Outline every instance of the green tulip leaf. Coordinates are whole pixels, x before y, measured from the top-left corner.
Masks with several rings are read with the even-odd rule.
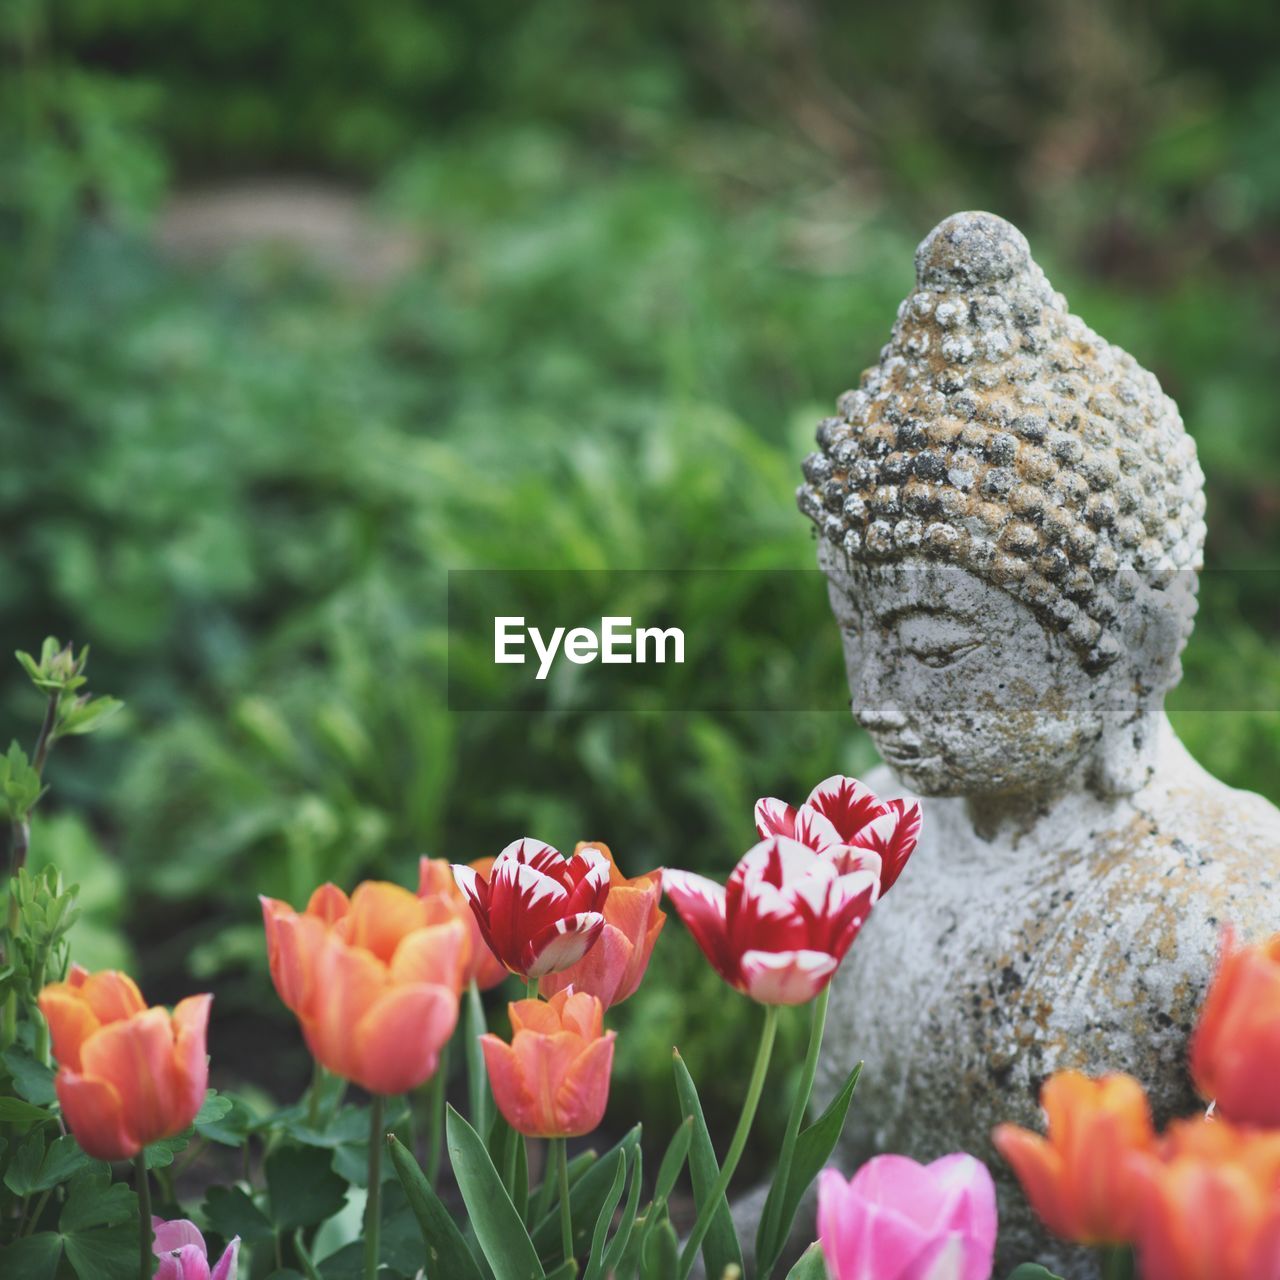
[[[607,1234],[615,1213],[625,1191],[628,1162],[627,1154],[617,1151],[606,1163],[614,1169],[613,1181],[607,1193],[595,1222],[591,1243],[588,1264],[584,1273],[584,1280],[601,1280],[603,1269],[603,1258]]]
[[[826,1163],[840,1138],[862,1067],[860,1062],[851,1072],[841,1089],[821,1116],[810,1126],[799,1133],[791,1167],[775,1180],[771,1187],[761,1219],[760,1233],[757,1239],[757,1256],[760,1275],[767,1276],[784,1248],[801,1201],[810,1185]],[[774,1223],[772,1231],[765,1231],[769,1223]]]
[[[455,1278],[459,1280],[483,1280],[483,1275],[454,1220],[437,1196],[419,1165],[404,1145],[393,1135],[388,1135],[388,1147],[392,1164],[408,1199],[410,1207],[417,1221],[427,1251],[426,1262],[426,1275]]]
[[[673,1055],[677,1091],[682,1114],[693,1123],[688,1159],[695,1200],[700,1215],[705,1211],[704,1202],[719,1176],[720,1171],[694,1082],[678,1051]],[[739,1274],[743,1272],[742,1254],[726,1197],[722,1196],[720,1204],[713,1209],[714,1217],[703,1241],[702,1252],[708,1276],[722,1276],[728,1267],[738,1267]],[[642,1261],[648,1266],[648,1256]]]
[[[627,1153],[638,1148],[641,1129],[638,1125],[627,1133],[619,1143],[589,1167],[571,1186],[570,1199],[575,1255],[587,1252],[593,1229],[614,1180],[613,1156],[619,1152]],[[559,1209],[554,1207],[535,1227],[532,1233],[533,1242],[542,1258],[560,1257]]]
[[[788,1272],[787,1280],[827,1280],[827,1272],[824,1259],[819,1244],[813,1243],[805,1252],[792,1269]],[[762,1270],[761,1275],[768,1274]]]
[[[630,1241],[635,1224],[643,1181],[643,1167],[642,1152],[637,1148],[631,1161],[630,1186],[622,1217],[603,1258],[603,1271],[607,1277],[617,1273]]]
[[[451,1164],[480,1247],[497,1280],[545,1280],[545,1272],[522,1221],[480,1137],[461,1115],[450,1105],[446,1119],[447,1145]]]

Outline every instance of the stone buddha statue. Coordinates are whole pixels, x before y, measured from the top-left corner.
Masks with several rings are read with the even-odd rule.
[[[1248,938],[1280,928],[1280,812],[1259,796],[1232,790],[1208,775],[1180,744],[1162,709],[1192,625],[1204,534],[1203,476],[1175,405],[1132,357],[1092,333],[1050,286],[1017,229],[989,213],[959,213],[940,224],[917,249],[915,286],[878,361],[819,428],[798,500],[819,531],[819,559],[843,636],[852,708],[886,762],[867,782],[882,794],[923,797],[923,839],[905,873],[877,908],[836,981],[818,1092],[829,1097],[854,1061],[866,1060],[841,1157],[848,1168],[879,1149],[930,1159],[961,1148],[986,1159],[999,1183],[1003,1240],[997,1269],[1039,1257],[1071,1280],[1096,1275],[1087,1253],[1048,1240],[989,1141],[992,1127],[1006,1119],[1039,1129],[1038,1087],[1053,1070],[1128,1071],[1147,1085],[1158,1122],[1200,1108],[1186,1074],[1186,1045],[1226,921]]]

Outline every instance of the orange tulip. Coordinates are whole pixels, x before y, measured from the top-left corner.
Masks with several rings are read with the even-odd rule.
[[[511,1045],[491,1033],[480,1037],[490,1083],[497,1105],[512,1127],[526,1136],[546,1138],[580,1136],[598,1127],[607,1103],[615,1033],[603,1031],[603,1004],[596,996],[564,990],[545,1001],[535,999],[513,1002],[508,1006],[513,1033]]]
[[[1160,1280],[1273,1280],[1280,1275],[1280,1134],[1241,1130],[1222,1120],[1195,1119],[1172,1123],[1157,1155],[1135,1157],[1132,1177],[1140,1192],[1135,1234],[1142,1276]]]
[[[1154,1139],[1150,1109],[1140,1083],[1125,1074],[1110,1075],[1094,1080],[1070,1070],[1052,1075],[1041,1090],[1041,1103],[1047,1115],[1048,1139],[1014,1125],[999,1125],[993,1135],[994,1146],[1013,1168],[1032,1207],[1051,1232],[1064,1239],[1085,1244],[1126,1243],[1132,1238],[1138,1187],[1129,1175],[1131,1155],[1152,1150]]]
[[[1231,929],[1224,930],[1221,959],[1190,1044],[1190,1068],[1199,1093],[1208,1101],[1214,1101],[1216,1113],[1236,1123],[1280,1128],[1280,933],[1263,944],[1237,949]]]
[[[602,844],[579,843],[575,849],[575,856],[584,848],[594,848],[609,860],[610,890],[603,908],[605,924],[598,940],[585,956],[568,969],[544,976],[540,989],[549,996],[572,985],[576,990],[597,996],[607,1008],[624,1001],[636,991],[646,971],[654,946],[667,918],[659,906],[662,890],[662,874],[660,869],[631,879],[622,875],[609,848]]]
[[[272,978],[280,998],[298,1018],[311,1054],[328,1070],[376,1094],[397,1094],[419,1086],[434,1074],[441,1050],[457,1024],[458,996],[465,974],[468,937],[465,924],[441,903],[422,899],[397,885],[365,881],[349,897],[331,883],[316,889],[304,913],[274,899],[261,898]]]
[[[437,898],[452,904],[460,919],[466,924],[470,941],[469,946],[465,984],[474,980],[481,991],[492,989],[508,976],[508,970],[489,948],[472,911],[454,876],[451,865],[447,860],[422,857],[419,864],[419,896],[423,898]],[[492,856],[472,861],[469,866],[481,875],[488,876],[495,860]]]
[[[74,965],[67,981],[45,986],[37,1001],[49,1025],[53,1050],[59,1066],[55,1087],[65,1120],[87,1155],[106,1161],[132,1159],[148,1144],[180,1133],[191,1125],[204,1100],[208,1081],[206,1037],[211,995],[204,994],[183,999],[171,1014],[162,1007],[148,1008],[133,980],[121,972],[105,971],[94,974]]]

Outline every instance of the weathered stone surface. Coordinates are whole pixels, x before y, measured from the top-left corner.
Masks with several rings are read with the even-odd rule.
[[[904,303],[881,360],[820,427],[799,502],[821,531],[819,554],[844,640],[853,710],[888,764],[870,783],[882,795],[913,791],[925,797],[923,841],[907,871],[876,911],[838,977],[820,1090],[829,1094],[854,1060],[866,1059],[843,1159],[850,1166],[876,1149],[927,1158],[964,1148],[988,1160],[1001,1185],[1002,1267],[1038,1254],[1071,1280],[1095,1275],[1087,1256],[1048,1242],[988,1140],[1001,1119],[1038,1126],[1037,1088],[1053,1069],[1128,1070],[1148,1085],[1159,1120],[1196,1109],[1185,1066],[1186,1041],[1226,920],[1247,936],[1272,932],[1280,915],[1280,813],[1263,799],[1218,784],[1182,748],[1163,714],[1163,697],[1180,676],[1179,654],[1191,628],[1204,532],[1202,474],[1175,407],[1150,374],[1069,314],[1012,226],[986,213],[950,217],[918,249],[916,291]]]

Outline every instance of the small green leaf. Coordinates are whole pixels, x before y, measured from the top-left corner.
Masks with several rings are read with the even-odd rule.
[[[642,1273],[644,1280],[669,1280],[677,1274],[679,1261],[679,1241],[673,1226],[668,1219],[654,1227],[646,1242],[642,1259]]]
[[[603,1267],[605,1276],[611,1276],[617,1273],[630,1241],[635,1224],[643,1181],[643,1168],[642,1153],[638,1148],[630,1162],[630,1189],[620,1222],[604,1256]]]
[[[43,1232],[17,1241],[0,1249],[0,1273],[15,1280],[53,1280],[62,1254],[62,1239],[57,1233]]]
[[[314,1150],[289,1144],[278,1147],[266,1158],[265,1169],[271,1220],[279,1231],[290,1231],[298,1227],[316,1224],[336,1214],[346,1202],[346,1184]]]
[[[768,1275],[785,1245],[801,1201],[807,1189],[826,1163],[840,1138],[862,1067],[860,1062],[853,1069],[841,1089],[818,1120],[799,1133],[785,1188],[777,1181],[771,1186],[761,1221],[761,1235],[756,1242],[761,1275]],[[764,1238],[764,1225],[775,1220],[775,1228],[768,1240]]]
[[[67,1199],[59,1218],[59,1230],[66,1236],[91,1232],[95,1228],[116,1226],[137,1218],[138,1204],[136,1194],[124,1183],[112,1183],[108,1166],[96,1164],[74,1176],[69,1184]]]
[[[38,1192],[48,1190],[61,1183],[69,1180],[85,1169],[94,1168],[102,1175],[109,1175],[109,1167],[103,1163],[95,1161],[84,1152],[72,1136],[66,1135],[57,1138],[51,1143],[42,1163],[33,1190]]]
[[[427,1253],[426,1275],[455,1278],[459,1280],[483,1280],[482,1274],[456,1224],[435,1193],[416,1160],[393,1134],[387,1139],[391,1162],[419,1226]]]
[[[208,1190],[203,1206],[204,1214],[211,1227],[227,1239],[239,1236],[248,1245],[274,1240],[275,1232],[270,1222],[246,1192],[238,1187],[213,1186]]]
[[[827,1270],[820,1246],[815,1242],[805,1252],[792,1269],[788,1273],[787,1280],[827,1280]],[[768,1274],[762,1271],[761,1275]]]
[[[17,1147],[4,1174],[4,1185],[17,1196],[28,1196],[34,1190],[45,1153],[45,1139],[43,1133],[37,1130],[24,1139]]]
[[[641,1128],[637,1125],[603,1157],[593,1163],[571,1187],[570,1200],[575,1256],[585,1252],[589,1244],[591,1231],[613,1181],[613,1156],[620,1151],[626,1153],[638,1148]],[[541,1258],[559,1257],[560,1235],[558,1210],[553,1208],[533,1230],[532,1238]]]
[[[674,1058],[677,1091],[682,1114],[694,1122],[689,1152],[689,1164],[695,1199],[700,1215],[704,1210],[704,1202],[719,1176],[720,1170],[706,1124],[695,1085],[680,1055],[676,1051]],[[741,1250],[727,1200],[722,1196],[703,1243],[702,1252],[708,1276],[722,1276],[728,1267],[736,1266],[741,1273],[743,1269]]]
[[[465,998],[464,1017],[465,1054],[467,1067],[470,1122],[478,1134],[488,1135],[493,1107],[492,1097],[479,1036],[488,1029],[478,985],[472,982]]]
[[[59,736],[81,735],[95,732],[110,717],[119,711],[124,705],[120,700],[108,695],[91,699],[78,699],[70,704],[60,717],[57,732]]]
[[[592,1235],[588,1264],[584,1276],[584,1280],[599,1280],[602,1273],[604,1249],[608,1231],[615,1213],[625,1191],[627,1168],[627,1159],[625,1153],[617,1152],[606,1162],[615,1168],[614,1177],[596,1218]]]
[[[655,1187],[655,1198],[669,1199],[687,1159],[693,1134],[694,1120],[690,1117],[685,1119],[677,1129],[670,1142],[660,1165]]]
[[[455,1109],[448,1106],[446,1120],[447,1144],[452,1167],[477,1238],[497,1280],[544,1280],[545,1274],[533,1244],[478,1134]]]
[[[138,1274],[138,1236],[136,1228],[131,1225],[102,1230],[95,1230],[64,1236],[63,1242],[67,1258],[80,1280],[133,1280]]]
[[[41,1124],[54,1118],[50,1113],[41,1108],[17,1098],[7,1097],[0,1097],[0,1123],[14,1123],[27,1125]]]
[[[56,1101],[53,1070],[39,1061],[25,1049],[19,1046],[13,1046],[5,1051],[2,1059],[5,1067],[13,1079],[15,1091],[25,1100],[38,1106],[48,1106]]]

